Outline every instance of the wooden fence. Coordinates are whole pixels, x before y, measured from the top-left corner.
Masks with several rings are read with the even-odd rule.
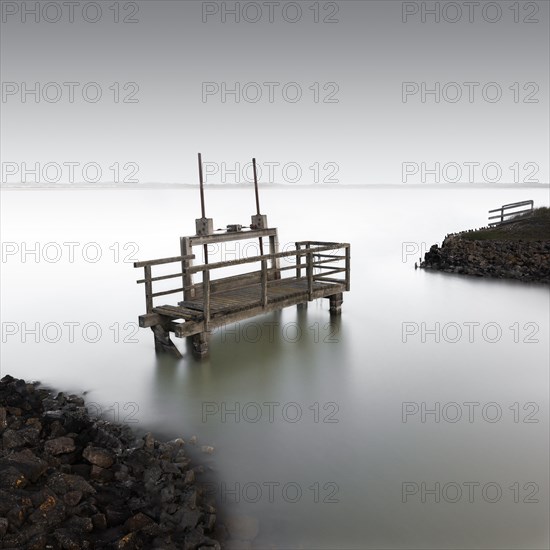
[[[495,226],[516,221],[514,217],[520,214],[528,214],[533,212],[534,206],[534,200],[529,200],[523,201],[504,205],[499,208],[488,211],[491,214],[497,212],[500,214],[489,216],[489,220],[497,219],[500,221],[493,222],[489,222],[489,226]],[[513,210],[516,208],[520,208],[527,206],[531,207],[523,210]]]

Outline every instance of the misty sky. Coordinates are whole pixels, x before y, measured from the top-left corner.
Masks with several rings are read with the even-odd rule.
[[[40,3],[38,12],[33,14],[36,2],[2,2],[1,40],[2,120],[1,125],[2,183],[21,182],[24,165],[33,169],[38,162],[41,181],[94,181],[100,169],[100,181],[197,182],[196,154],[199,150],[208,164],[207,183],[243,181],[251,174],[242,167],[254,156],[259,160],[263,182],[363,184],[441,182],[549,182],[549,2],[479,2],[473,7],[463,2],[342,1],[338,2],[225,2],[168,1],[110,2],[74,2],[71,8],[61,2]],[[436,14],[422,12],[437,5],[441,7]],[[239,23],[231,11],[239,5]]]

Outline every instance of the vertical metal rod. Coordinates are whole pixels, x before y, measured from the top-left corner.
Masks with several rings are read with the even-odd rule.
[[[253,173],[254,177],[255,193],[256,207],[257,215],[260,215],[259,193],[258,186],[257,172],[256,163],[256,159],[254,158],[252,159],[253,165]],[[263,242],[262,237],[259,237],[260,255],[264,255],[263,248]]]
[[[206,218],[205,211],[204,190],[203,188],[204,184],[203,180],[202,159],[201,153],[198,153],[199,178],[200,184],[201,211],[202,218]],[[208,265],[208,249],[207,244],[203,244],[204,258],[204,263]],[[204,293],[204,287],[203,290]]]
[[[252,159],[253,163],[253,171],[254,177],[255,191],[256,205],[257,215],[260,215],[259,194],[258,187],[257,172],[256,163],[256,159],[254,158]]]
[[[202,217],[202,218],[206,218],[205,211],[204,191],[203,186],[204,182],[203,181],[202,158],[201,153],[198,153],[199,178],[200,184],[201,211]]]

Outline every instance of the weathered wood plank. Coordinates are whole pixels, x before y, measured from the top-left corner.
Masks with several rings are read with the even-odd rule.
[[[149,279],[144,278],[136,281],[139,285],[140,284],[147,282],[148,279],[152,282],[163,280],[165,280],[182,276],[182,275],[181,271],[180,273],[170,275],[166,275],[162,276],[152,277]]]
[[[222,233],[218,235],[196,236],[190,237],[189,240],[192,247],[207,244],[213,244],[231,241],[249,239],[253,239],[263,237],[269,237],[275,235],[277,231],[276,227],[267,229],[255,230],[245,230],[238,232]]]
[[[179,262],[186,259],[194,259],[195,257],[193,254],[188,256],[179,256],[153,260],[143,261],[134,262],[134,267],[136,268],[169,263]]]
[[[307,301],[307,296],[304,298],[296,299],[296,297],[292,297],[276,302],[270,302],[264,307],[259,303],[253,307],[248,308],[241,311],[231,312],[220,317],[212,317],[210,321],[210,330],[222,326],[253,317],[271,311],[277,310]],[[200,333],[205,331],[204,322],[196,322],[190,321],[179,325],[176,330],[175,335],[178,337],[185,337]],[[312,295],[313,299],[326,297],[331,294],[335,294],[344,290],[344,285],[330,285],[330,288],[325,288],[313,291]]]
[[[158,292],[152,294],[152,297],[156,297],[166,295],[182,292],[184,289],[185,288],[181,287],[180,288]]]
[[[308,249],[285,252],[280,252],[274,255],[270,254],[245,258],[222,262],[217,262],[209,264],[199,265],[189,268],[189,273],[197,273],[201,271],[217,269],[257,262],[264,260],[280,259],[280,258],[301,255],[314,254],[319,251],[323,251],[332,250],[337,247],[344,248],[344,244],[336,244],[335,246],[331,245],[327,246],[320,246]]]

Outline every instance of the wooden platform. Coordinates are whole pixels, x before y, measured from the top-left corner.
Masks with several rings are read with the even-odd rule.
[[[212,293],[210,297],[210,311],[209,328],[213,328],[275,310],[294,305],[305,303],[309,302],[309,295],[307,278],[289,278],[280,280],[270,281],[267,286],[267,304],[263,305],[261,298],[261,284],[254,284],[239,288],[221,291]],[[175,335],[179,337],[184,337],[205,332],[204,300],[200,297],[193,300],[180,301],[178,306],[166,305],[154,307],[152,311],[153,315],[144,315],[140,317],[140,326],[145,327],[168,322]],[[338,299],[345,290],[345,285],[341,283],[326,283],[314,281],[313,286],[313,299],[334,296]]]
[[[227,290],[219,292],[212,292],[210,306],[213,318],[217,315],[246,310],[261,305],[261,284],[255,284],[240,288]],[[290,278],[267,282],[267,300],[268,304],[294,298],[295,304],[308,301],[308,284],[305,278]],[[312,286],[315,293],[329,290],[329,294],[333,294],[336,287],[341,286],[329,283],[323,283],[315,281]],[[204,303],[202,299],[191,301],[183,301],[178,304],[190,310],[204,311]],[[336,291],[341,293],[342,289]]]
[[[270,250],[268,254],[222,262],[193,265],[194,255],[188,253],[181,256],[141,262],[136,262],[133,266],[144,268],[144,278],[136,282],[145,284],[146,313],[138,318],[141,327],[149,327],[154,331],[156,351],[166,351],[178,356],[179,352],[170,339],[170,332],[179,338],[192,337],[194,349],[201,356],[208,351],[208,334],[212,329],[275,310],[306,303],[319,298],[329,298],[331,315],[340,313],[343,293],[350,290],[350,243],[307,241],[296,242],[294,251],[277,252],[278,243],[275,228],[258,231],[243,231],[236,235],[230,235],[232,240],[254,237],[270,237]],[[211,279],[211,272],[225,268],[245,264],[259,265],[260,269],[224,278]],[[203,246],[209,242],[229,240],[227,234],[210,236],[182,238],[182,252],[190,252],[191,246]],[[181,265],[181,272],[153,277],[151,271],[152,266],[173,263]],[[153,283],[175,278],[180,280],[184,285],[171,290],[153,291]],[[155,305],[153,299],[170,294],[179,294],[183,299],[175,304]],[[295,261],[283,267],[279,264],[282,258]],[[194,283],[193,274],[202,274],[202,281]]]

